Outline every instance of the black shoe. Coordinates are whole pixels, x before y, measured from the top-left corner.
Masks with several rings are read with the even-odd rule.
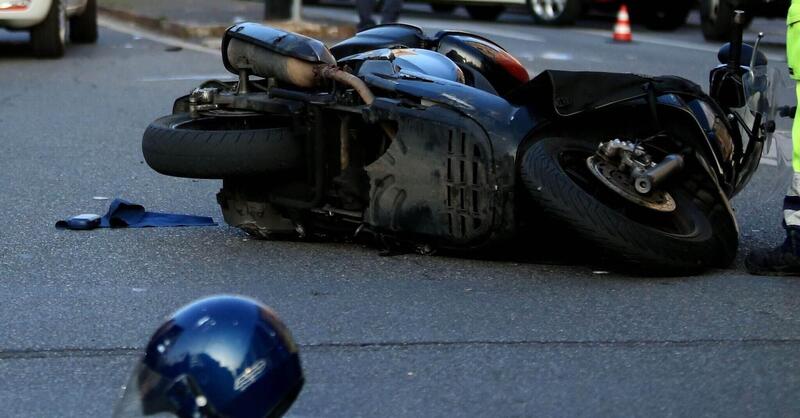
[[[753,251],[746,257],[745,262],[746,267],[749,273],[756,275],[785,276],[800,275],[800,257],[793,252],[792,246],[785,244],[772,249],[762,249]]]

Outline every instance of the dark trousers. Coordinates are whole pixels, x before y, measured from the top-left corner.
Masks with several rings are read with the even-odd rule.
[[[358,30],[362,30],[370,27],[376,24],[372,17],[375,0],[356,0],[356,5],[359,17]],[[402,5],[402,0],[384,0],[381,12],[381,24],[392,23],[397,22]]]

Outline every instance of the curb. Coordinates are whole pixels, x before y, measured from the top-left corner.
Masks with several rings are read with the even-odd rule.
[[[98,10],[109,17],[133,23],[144,28],[154,30],[172,36],[186,39],[209,38],[221,38],[224,33],[230,25],[205,25],[174,21],[164,18],[155,18],[139,14],[130,10],[116,9],[98,5]],[[302,21],[263,21],[267,25],[325,41],[341,40],[352,36],[357,32],[354,24],[337,24]]]

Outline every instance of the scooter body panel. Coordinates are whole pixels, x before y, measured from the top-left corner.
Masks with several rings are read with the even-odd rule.
[[[373,228],[400,236],[416,236],[442,247],[479,247],[509,238],[514,233],[513,204],[513,161],[502,162],[495,157],[492,140],[480,124],[468,116],[446,106],[436,105],[425,108],[412,108],[400,106],[395,101],[379,99],[372,106],[375,117],[396,122],[399,129],[389,149],[377,160],[366,167],[370,182],[370,202],[363,219]]]

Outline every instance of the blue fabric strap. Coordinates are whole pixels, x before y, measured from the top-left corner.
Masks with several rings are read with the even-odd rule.
[[[213,226],[217,225],[212,218],[208,217],[190,215],[174,214],[151,212],[146,212],[142,205],[136,204],[120,199],[115,199],[111,204],[108,211],[101,219],[100,227],[108,227],[112,228],[127,227],[131,228],[152,227],[198,226]]]
[[[211,217],[188,215],[151,212],[147,212],[143,206],[120,199],[115,199],[111,203],[107,213],[100,219],[99,228],[126,228],[162,227],[197,226],[217,226]],[[55,226],[59,228],[69,228],[69,221],[59,221]]]

